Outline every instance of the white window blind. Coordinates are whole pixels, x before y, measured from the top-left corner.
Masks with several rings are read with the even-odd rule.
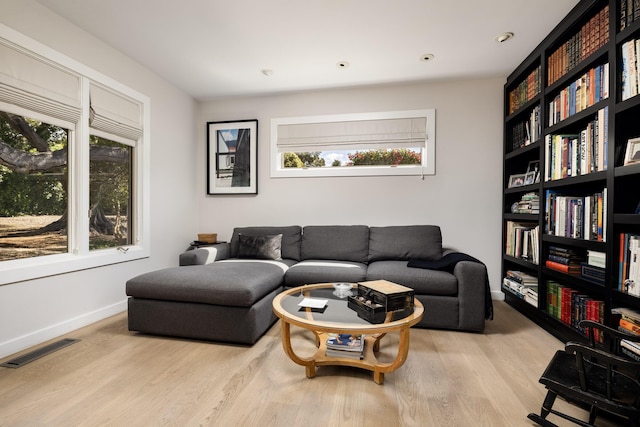
[[[141,137],[142,133],[142,117],[141,104],[119,93],[101,86],[92,82],[90,86],[90,103],[91,111],[89,124],[91,128],[114,135],[135,141]]]
[[[336,121],[312,123],[279,124],[277,131],[277,147],[279,152],[298,152],[340,150],[348,149],[361,150],[395,148],[405,148],[424,147],[427,136],[427,121],[426,117]]]
[[[79,119],[81,114],[81,77],[67,69],[5,40],[0,38],[0,101],[72,123],[76,123]]]

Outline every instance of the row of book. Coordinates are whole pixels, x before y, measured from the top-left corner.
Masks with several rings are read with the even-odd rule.
[[[545,138],[545,181],[561,179],[578,176],[600,171],[606,170],[608,165],[608,107],[599,110],[593,120],[588,123],[586,127],[577,134],[562,134],[558,135],[548,134]]]
[[[514,270],[508,270],[503,280],[503,287],[516,296],[530,304],[538,308],[538,279],[535,277],[520,271]]]
[[[618,283],[618,290],[633,296],[640,297],[640,235],[628,233],[620,233],[619,250],[620,255],[619,260]]]
[[[546,190],[546,202],[545,206],[546,226],[545,232],[549,235],[579,239],[601,241],[605,241],[606,231],[606,219],[607,189],[587,196],[571,196],[563,195],[553,190]]]
[[[640,86],[640,39],[632,39],[623,43],[621,47],[621,95],[622,101],[638,95]]]
[[[591,69],[560,91],[549,104],[549,120],[548,125],[552,126],[594,105],[598,102],[609,97],[609,64],[607,63]]]
[[[527,260],[535,264],[539,263],[539,227],[534,223],[526,223],[511,221],[507,221],[506,228],[506,243],[505,254],[513,257]]]
[[[583,60],[609,41],[609,7],[608,5],[582,26],[580,30],[550,55],[547,64],[547,69],[548,85],[550,85],[566,74]]]
[[[540,113],[540,106],[536,105],[532,110],[529,116],[528,120],[517,123],[512,127],[511,132],[512,149],[514,150],[528,145],[540,139],[542,133]]]
[[[353,359],[362,359],[364,354],[364,341],[365,343],[364,335],[360,334],[329,333],[326,342],[326,355],[332,357],[341,357]]]
[[[541,67],[539,66],[531,72],[518,86],[509,93],[509,114],[513,113],[535,97],[541,92],[542,85],[541,78]]]
[[[619,14],[619,26],[621,31],[628,27],[636,20],[640,19],[640,0],[619,0],[620,5]]]
[[[621,307],[612,309],[612,314],[616,315],[619,319],[618,329],[623,332],[636,336],[640,336],[640,312],[629,308]],[[622,353],[635,360],[640,362],[640,343],[623,339],[620,344]]]
[[[601,323],[604,321],[604,302],[593,298],[567,286],[562,285],[554,281],[547,281],[547,313],[553,317],[572,327],[586,335],[587,331],[578,325],[581,320],[592,320]],[[602,343],[603,339],[602,334],[598,332],[595,338],[597,342]]]

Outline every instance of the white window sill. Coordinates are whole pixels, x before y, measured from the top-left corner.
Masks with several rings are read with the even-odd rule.
[[[401,165],[397,166],[357,166],[335,167],[321,167],[299,168],[275,169],[271,170],[271,177],[276,178],[288,178],[318,177],[373,176],[413,176],[434,175],[436,171],[431,171],[426,167],[415,165]]]
[[[111,249],[97,250],[84,255],[76,255],[68,253],[63,254],[21,259],[12,261],[3,261],[0,265],[0,286],[12,283],[35,279],[67,273],[140,259],[149,257],[149,251],[139,246],[128,246],[126,252],[115,248]]]

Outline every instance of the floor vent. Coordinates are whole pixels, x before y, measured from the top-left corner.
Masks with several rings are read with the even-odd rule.
[[[79,341],[78,339],[62,339],[62,340],[55,342],[25,354],[1,364],[0,366],[10,368],[19,368],[44,356],[54,352]]]

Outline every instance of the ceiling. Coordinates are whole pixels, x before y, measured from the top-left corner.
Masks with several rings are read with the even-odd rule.
[[[247,96],[363,85],[370,85],[481,77],[507,77],[579,1],[571,0],[224,0],[37,0],[43,5],[137,61],[199,100],[233,96]],[[493,39],[504,31],[516,34],[509,42],[499,43]],[[420,59],[426,54],[434,54],[433,60],[425,61]],[[348,66],[340,67],[339,62],[348,62]]]

